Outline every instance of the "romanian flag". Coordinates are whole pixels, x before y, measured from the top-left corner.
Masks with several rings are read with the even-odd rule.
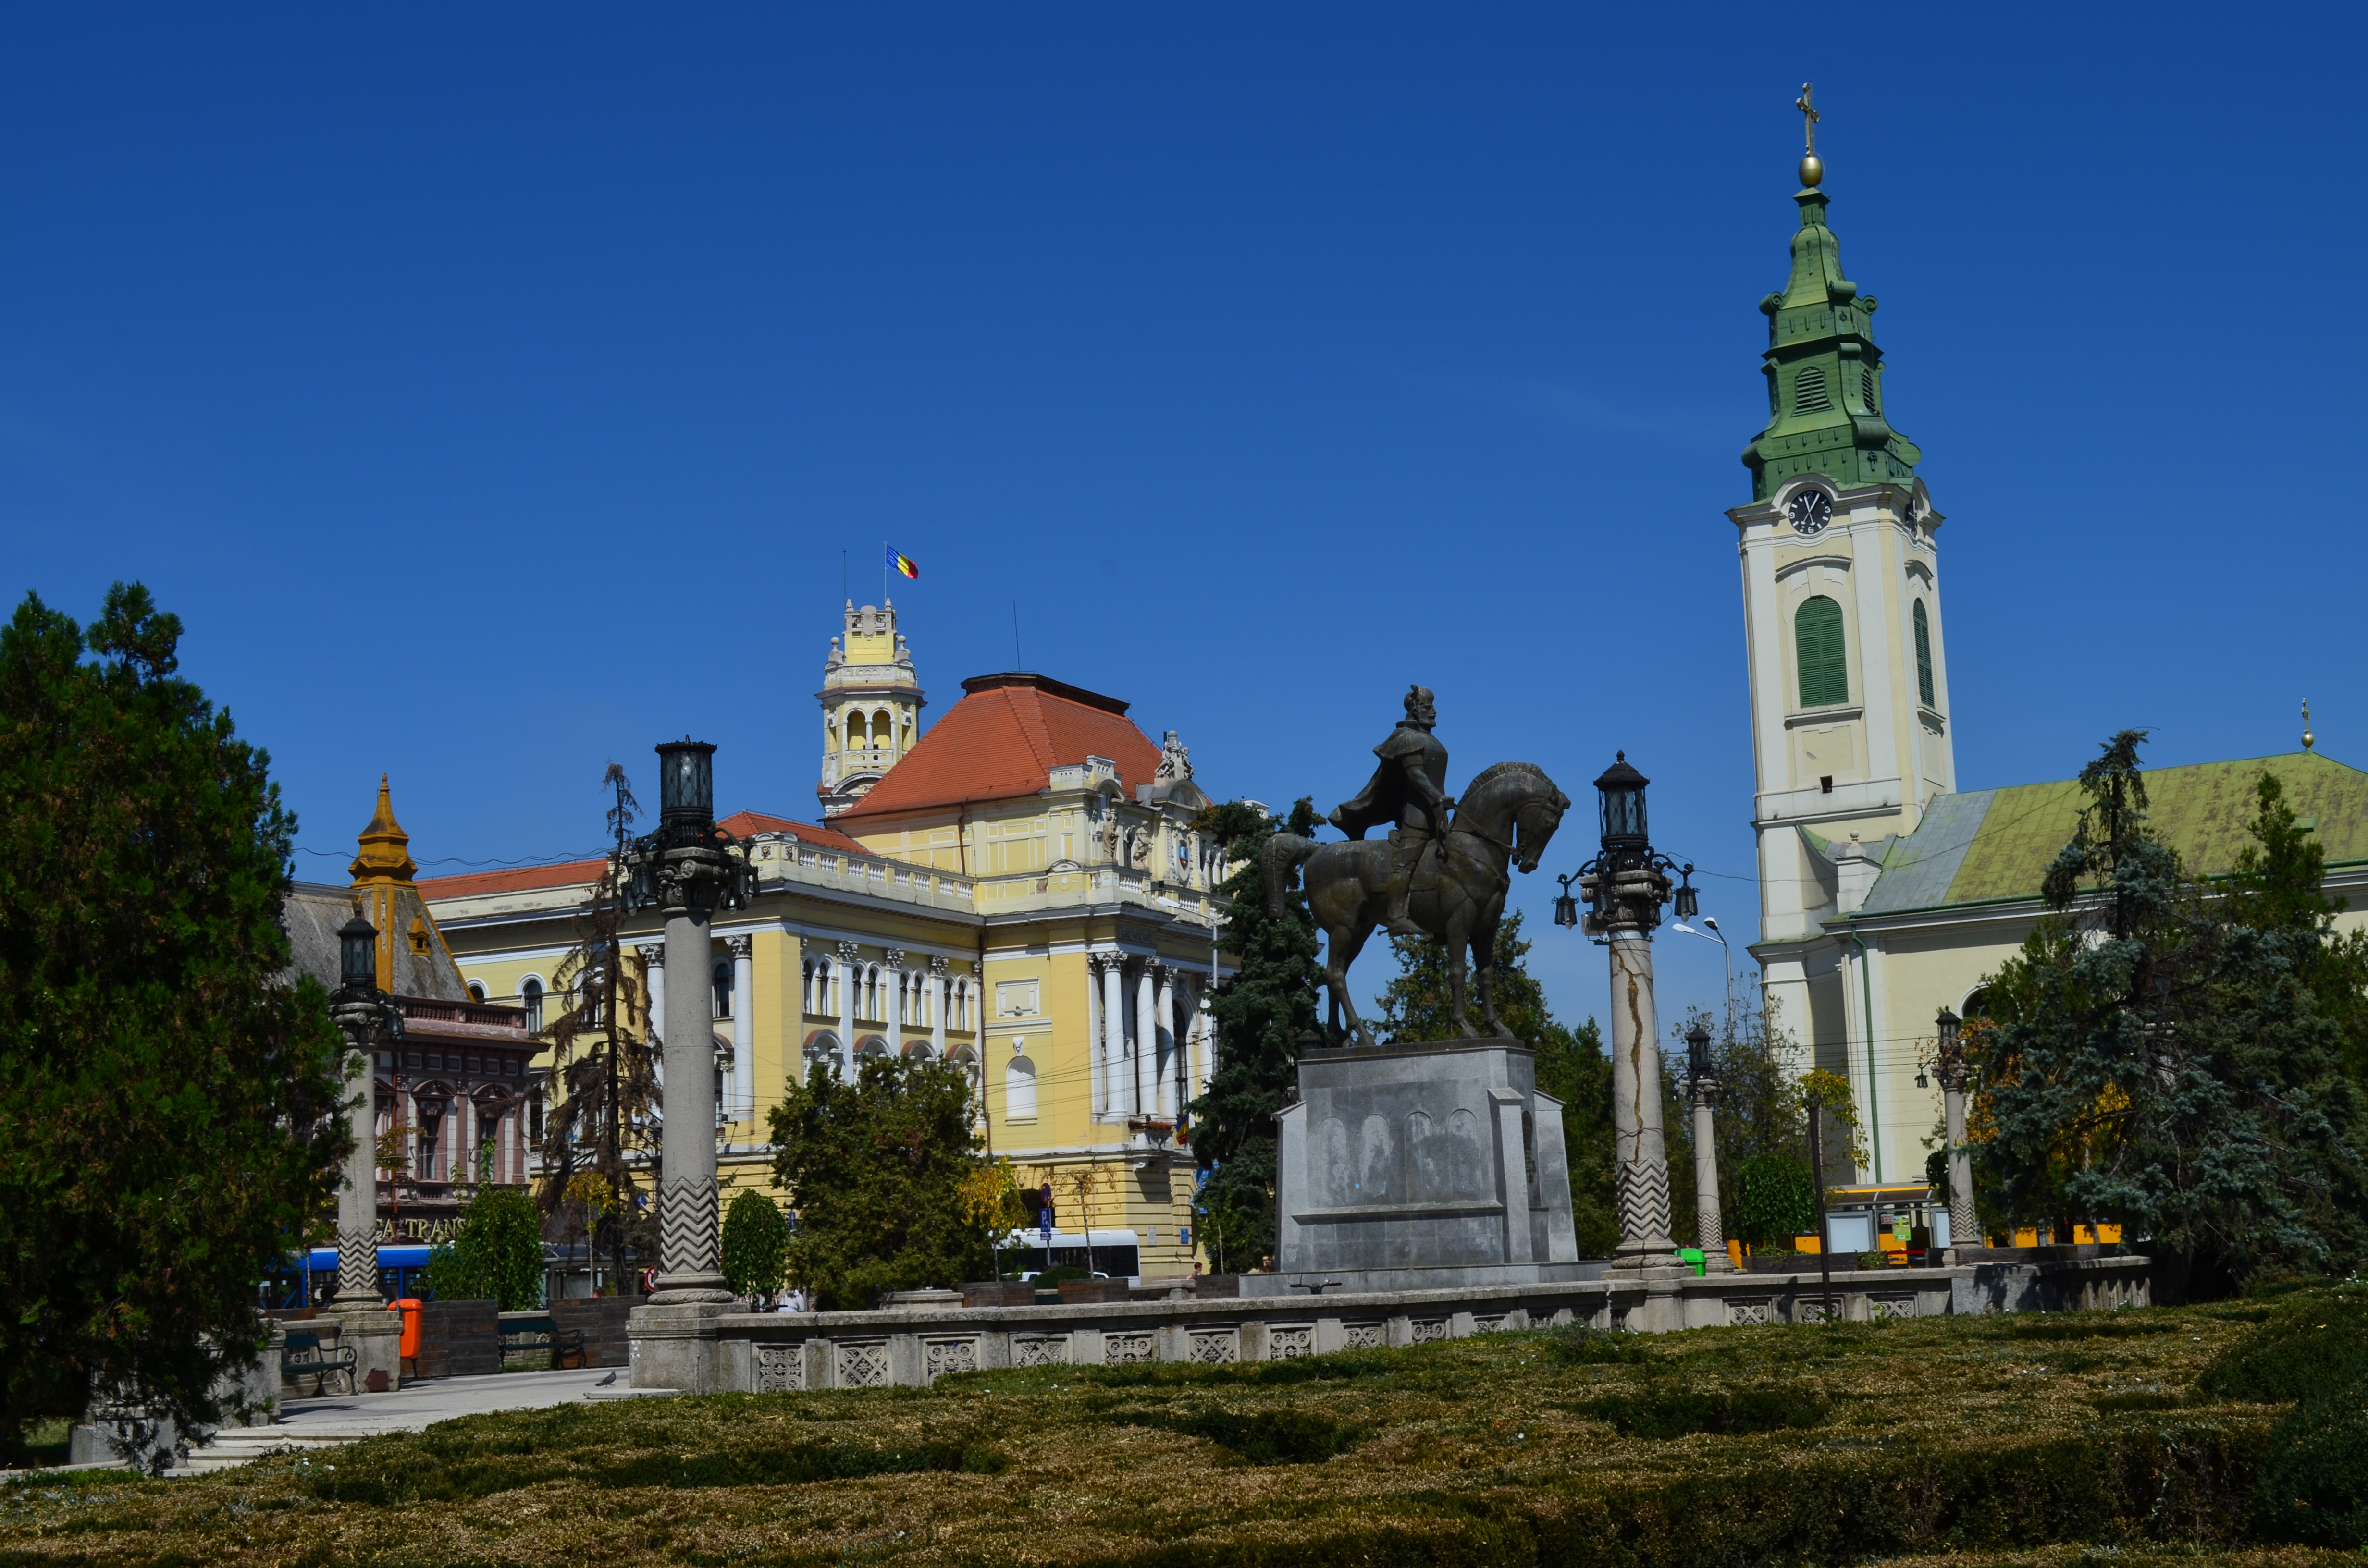
[[[916,562],[896,551],[892,547],[886,550],[886,565],[908,579],[917,580],[920,573]]]

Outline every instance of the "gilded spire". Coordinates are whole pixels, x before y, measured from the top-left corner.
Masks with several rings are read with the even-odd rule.
[[[388,778],[382,774],[374,816],[359,836],[359,853],[348,868],[356,886],[409,883],[418,869],[407,853],[408,837],[393,815]]]

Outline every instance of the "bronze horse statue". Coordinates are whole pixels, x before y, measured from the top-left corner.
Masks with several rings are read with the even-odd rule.
[[[1484,1013],[1492,1036],[1507,1035],[1496,1009],[1494,946],[1509,887],[1509,866],[1517,856],[1523,874],[1532,872],[1571,801],[1539,767],[1524,762],[1499,762],[1472,779],[1457,803],[1446,838],[1427,844],[1415,869],[1407,911],[1414,923],[1446,948],[1453,1022],[1463,1038],[1485,1038],[1467,1017],[1467,949],[1477,976]],[[1261,850],[1262,879],[1269,915],[1280,917],[1292,871],[1303,863],[1310,909],[1326,939],[1327,1028],[1337,1035],[1345,1013],[1349,1031],[1369,1047],[1375,1043],[1349,994],[1347,972],[1372,931],[1388,915],[1390,880],[1400,846],[1384,839],[1326,843],[1279,833]]]

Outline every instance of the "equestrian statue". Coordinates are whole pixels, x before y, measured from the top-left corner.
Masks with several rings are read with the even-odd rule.
[[[1472,779],[1460,802],[1446,792],[1448,752],[1435,735],[1434,693],[1416,685],[1405,698],[1406,717],[1374,751],[1380,762],[1363,790],[1331,812],[1328,821],[1349,835],[1349,843],[1321,843],[1293,835],[1276,834],[1261,850],[1261,873],[1269,915],[1280,917],[1293,870],[1303,865],[1310,909],[1326,939],[1327,1030],[1337,1036],[1343,1028],[1368,1047],[1375,1043],[1349,994],[1348,971],[1377,925],[1395,936],[1431,936],[1446,949],[1453,1023],[1463,1038],[1486,1038],[1467,1016],[1467,950],[1490,1036],[1507,1035],[1495,1004],[1495,945],[1516,856],[1523,873],[1532,872],[1571,801],[1541,769],[1527,762],[1499,762]],[[1386,840],[1367,840],[1367,830],[1387,824]]]

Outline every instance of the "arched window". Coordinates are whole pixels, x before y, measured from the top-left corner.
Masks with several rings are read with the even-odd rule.
[[[874,748],[888,749],[892,744],[892,720],[888,713],[883,710],[875,713],[872,720],[871,739]]]
[[[1038,1114],[1038,1082],[1036,1065],[1024,1056],[1017,1056],[1006,1066],[1005,1080],[1006,1120],[1010,1121],[1033,1121]]]
[[[734,963],[730,958],[717,958],[712,964],[711,976],[713,994],[712,1017],[728,1019],[732,1015],[734,983]]]
[[[1795,376],[1795,414],[1827,411],[1832,407],[1825,369],[1816,366],[1803,368]]]
[[[582,1027],[598,1027],[601,1022],[601,1005],[605,983],[600,970],[592,970],[586,972],[577,983],[575,994],[575,1006]]]
[[[527,1030],[530,1033],[540,1032],[543,1026],[543,1006],[544,986],[538,977],[529,976],[523,982],[521,987],[521,999],[524,1005]]]
[[[486,988],[482,981],[471,980],[467,983],[467,989],[472,999],[478,1003],[484,1003],[487,999]]]
[[[860,714],[850,711],[846,718],[846,749],[850,751],[861,749],[864,744],[865,734],[864,721]]]
[[[1913,602],[1912,621],[1918,687],[1921,701],[1927,709],[1937,709],[1928,613],[1920,598]]]
[[[1842,612],[1838,603],[1828,597],[1817,596],[1806,599],[1796,613],[1795,624],[1800,703],[1804,709],[1848,702],[1849,699]]]

